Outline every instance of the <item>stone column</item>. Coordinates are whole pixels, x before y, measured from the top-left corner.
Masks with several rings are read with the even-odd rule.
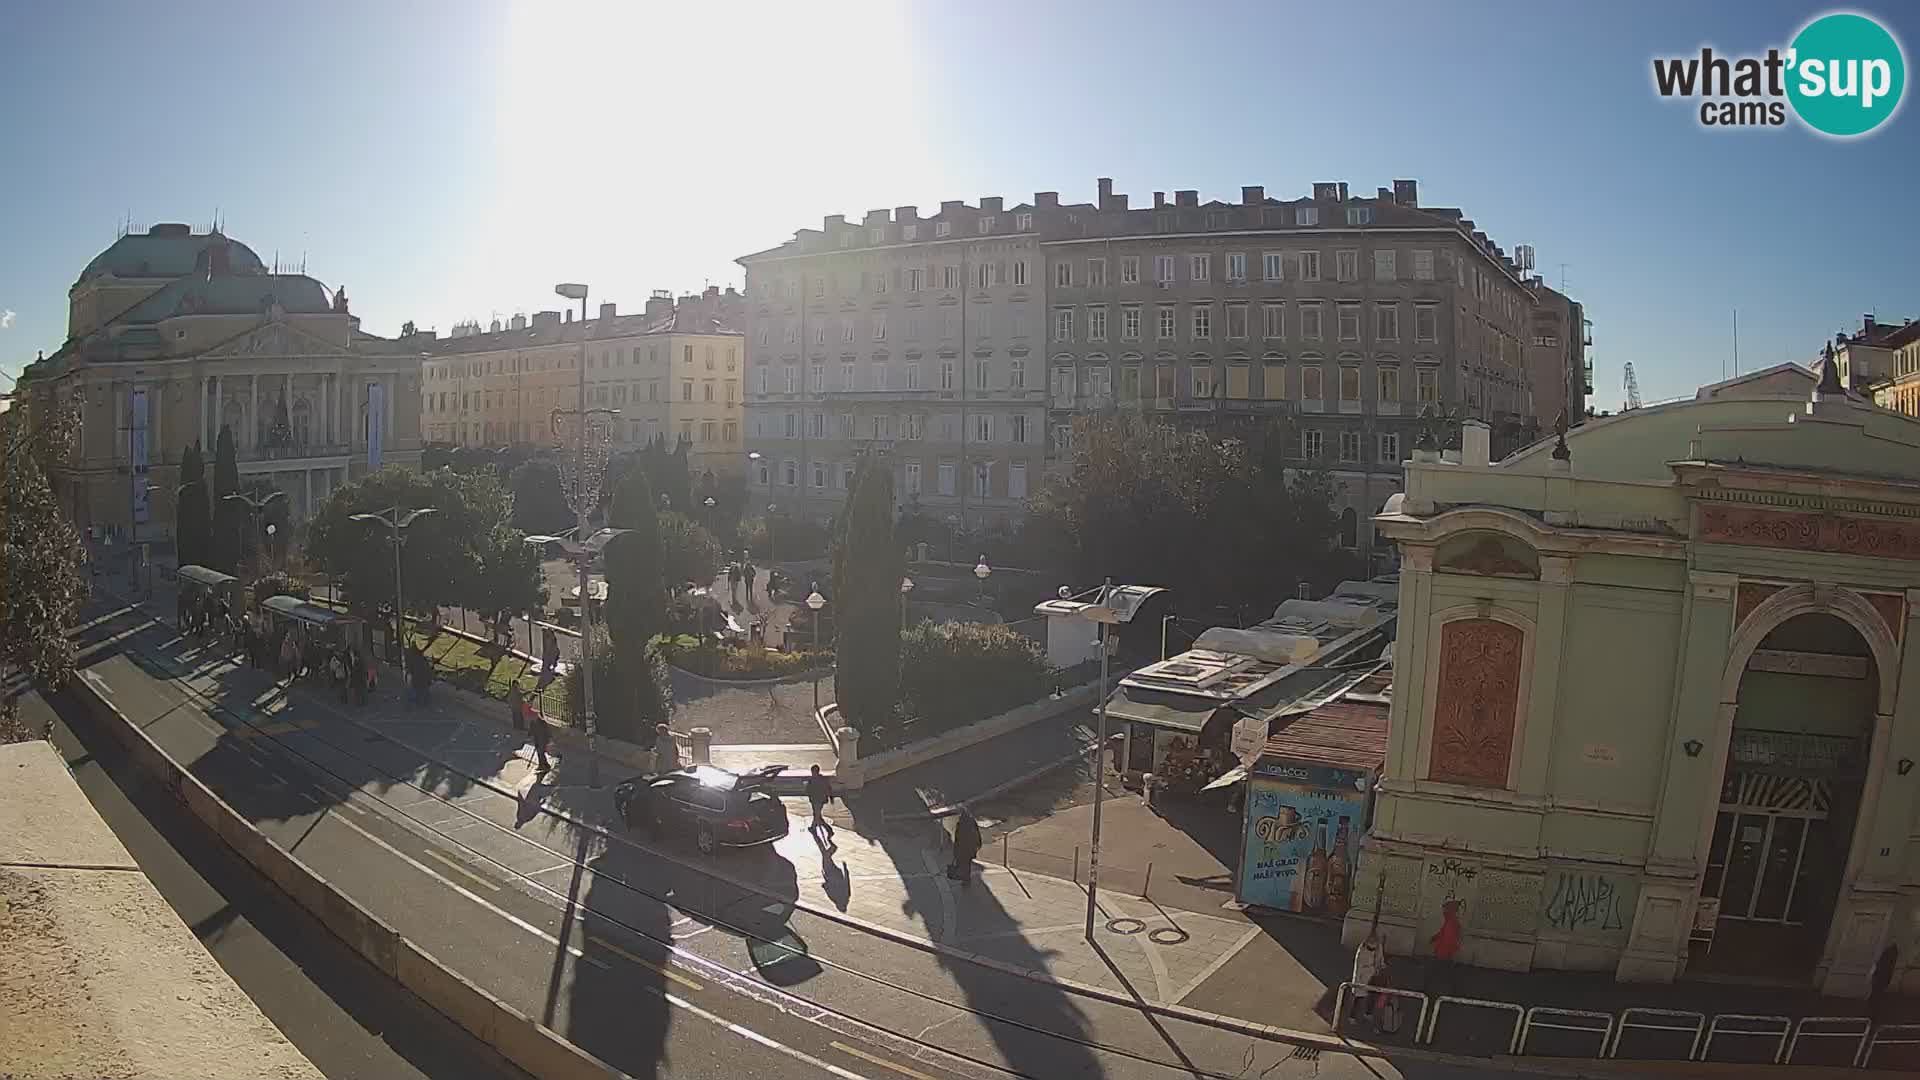
[[[313,470],[309,468],[303,471],[305,491],[305,497],[302,515],[303,520],[310,519],[313,515]]]
[[[256,373],[249,376],[250,405],[245,422],[247,430],[244,434],[244,446],[249,449],[257,448],[259,427],[258,420],[258,400],[260,376]]]
[[[214,375],[214,400],[212,408],[213,414],[209,428],[210,434],[203,448],[203,452],[209,464],[211,464],[216,447],[224,409],[223,376]]]
[[[1736,703],[1719,700],[1731,641],[1738,577],[1729,573],[1691,572],[1682,620],[1681,652],[1676,664],[1672,710],[1654,767],[1663,771],[1646,868],[1627,945],[1615,970],[1619,981],[1671,982],[1682,967],[1705,862],[1712,814],[1717,812],[1718,786],[1724,771]],[[1703,746],[1699,757],[1686,753],[1685,744],[1692,739]]]
[[[1569,588],[1573,560],[1567,556],[1540,555],[1541,576],[1537,592],[1536,628],[1532,656],[1532,679],[1528,700],[1528,716],[1521,719],[1524,726],[1517,791],[1530,794],[1551,794],[1551,768],[1558,716],[1558,682],[1562,667]]]

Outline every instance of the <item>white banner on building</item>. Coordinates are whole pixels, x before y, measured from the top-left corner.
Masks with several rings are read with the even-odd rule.
[[[383,384],[371,381],[367,385],[366,434],[368,471],[378,471],[381,467],[384,435],[386,403]]]
[[[129,411],[129,435],[131,498],[134,525],[146,524],[149,519],[148,474],[148,392],[143,388],[135,388],[130,392]]]

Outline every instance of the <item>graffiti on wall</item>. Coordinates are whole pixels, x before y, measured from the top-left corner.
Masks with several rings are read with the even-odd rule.
[[[1626,931],[1631,909],[1631,900],[1628,894],[1632,884],[1602,873],[1586,871],[1556,871],[1544,893],[1547,898],[1543,911],[1544,922],[1549,927],[1566,932],[1600,934]]]

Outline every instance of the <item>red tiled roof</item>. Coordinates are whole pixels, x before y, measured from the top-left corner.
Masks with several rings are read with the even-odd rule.
[[[1297,762],[1364,770],[1380,768],[1384,763],[1388,742],[1388,705],[1368,702],[1333,701],[1293,718],[1281,731],[1266,740],[1262,756]]]

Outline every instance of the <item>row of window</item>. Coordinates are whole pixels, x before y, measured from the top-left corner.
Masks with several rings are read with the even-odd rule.
[[[1399,466],[1404,462],[1400,432],[1375,432],[1373,461],[1384,465]],[[1297,452],[1302,459],[1310,461],[1327,461],[1328,442],[1325,431],[1317,427],[1304,427],[1301,431]],[[1354,429],[1343,429],[1337,432],[1336,446],[1338,463],[1357,464],[1363,462],[1364,433]],[[1052,448],[1057,456],[1071,455],[1073,448],[1073,427],[1069,424],[1058,424],[1053,428]]]
[[[896,380],[893,365],[882,359],[863,364],[851,359],[844,359],[838,364],[837,378],[829,385],[829,367],[824,361],[814,361],[807,365],[805,392],[818,394],[830,391],[917,391],[931,389],[950,391],[959,389],[959,376],[962,370],[956,359],[943,359],[934,366],[934,385],[926,385],[920,361],[905,361]],[[1000,389],[1019,391],[1028,389],[1026,360],[1017,358],[1008,361],[1005,384],[997,383],[991,358],[976,358],[972,360],[970,390]],[[773,382],[771,364],[756,369],[758,395],[765,396],[774,393],[801,394],[801,365],[791,363],[783,365],[784,379],[778,383]]]
[[[1294,309],[1295,335],[1304,342],[1325,340],[1325,302],[1311,301],[1294,303],[1270,302],[1260,304],[1260,336],[1266,341],[1288,340],[1288,308]],[[1109,313],[1105,304],[1084,307],[1060,306],[1052,311],[1052,341],[1071,342],[1082,339],[1095,343],[1109,341]],[[1372,334],[1375,342],[1401,341],[1403,304],[1382,301],[1372,305]],[[1336,341],[1357,342],[1362,341],[1363,303],[1334,303]],[[1187,322],[1189,341],[1214,341],[1216,308],[1210,304],[1190,304]],[[1224,339],[1249,340],[1251,336],[1252,305],[1242,303],[1225,304]],[[1413,305],[1413,342],[1436,343],[1438,304],[1417,303]],[[1154,341],[1179,340],[1179,305],[1161,304],[1154,307]],[[1142,341],[1143,305],[1125,304],[1119,307],[1118,340]]]
[[[956,412],[942,412],[931,417],[919,412],[865,414],[863,418],[849,412],[835,413],[830,420],[825,412],[810,411],[803,415],[793,410],[777,414],[757,413],[753,418],[753,435],[757,438],[781,438],[898,439],[917,442],[928,437],[930,429],[935,442],[960,442],[960,418]],[[1037,440],[1036,419],[1025,413],[1001,414],[974,412],[967,415],[969,441],[976,443],[1004,442],[1020,446]]]
[[[1315,205],[1292,207],[1268,207],[1263,210],[1260,221],[1265,227],[1314,227],[1321,224],[1321,208]],[[930,225],[932,238],[947,238],[953,235],[956,222],[950,218],[899,224],[901,243],[921,240],[923,225]],[[973,235],[993,235],[1000,227],[1004,217],[996,213],[981,213],[973,221]],[[1373,224],[1372,206],[1346,206],[1343,211],[1347,226],[1361,226]],[[1029,211],[1017,211],[1007,216],[1014,232],[1032,232],[1034,225],[1034,214]],[[1215,209],[1207,212],[1206,227],[1210,229],[1229,228],[1232,222],[1231,210]],[[1180,221],[1172,211],[1155,214],[1155,228],[1161,232],[1172,232]],[[866,238],[871,245],[882,245],[889,242],[888,226],[867,226]],[[838,234],[837,247],[848,250],[855,246],[860,236],[857,230],[849,229]],[[1068,214],[1068,224],[1077,224],[1078,214]]]
[[[460,361],[450,364],[430,364],[425,369],[426,381],[442,381],[465,376],[474,377],[502,374],[520,374],[538,371],[577,369],[577,354],[556,356],[515,356]],[[630,349],[618,347],[588,350],[588,366],[589,370],[642,365],[642,347],[635,346]],[[726,372],[735,371],[738,363],[738,347],[730,344],[723,347],[708,345],[698,347],[706,371],[715,371],[717,361],[723,361]],[[648,345],[644,362],[657,368],[660,364],[665,345]],[[690,367],[695,363],[696,345],[682,345],[682,364]]]
[[[448,424],[429,425],[429,436],[437,441],[457,442],[466,445],[495,445],[536,441],[547,433],[544,425],[521,421],[477,422],[470,425]],[[737,445],[741,439],[738,421],[709,420],[684,420],[680,422],[680,437],[692,443]],[[650,441],[658,432],[658,418],[649,418],[643,422],[637,419],[613,426],[616,441],[639,444]]]
[[[1207,363],[1185,367],[1183,398],[1179,366],[1161,363],[1149,370],[1143,363],[1119,367],[1119,401],[1136,402],[1147,396],[1146,380],[1151,374],[1151,397],[1166,400],[1214,400],[1297,400],[1303,403],[1325,402],[1326,367],[1316,358],[1304,358],[1297,368],[1280,359],[1260,364],[1236,363],[1220,368]],[[1113,370],[1103,363],[1079,367],[1059,366],[1053,367],[1051,397],[1056,407],[1072,407],[1078,401],[1099,402],[1113,399]],[[1374,371],[1375,402],[1394,405],[1402,401],[1402,367],[1380,364]],[[1357,363],[1342,363],[1335,378],[1339,402],[1356,404],[1362,400],[1363,370]],[[1414,401],[1420,405],[1439,402],[1438,368],[1427,363],[1414,367]],[[1257,392],[1251,384],[1255,367],[1260,367],[1261,385]]]
[[[933,238],[946,238],[952,235],[954,222],[950,220],[937,220],[923,223],[917,222],[900,225],[900,241],[909,242],[921,239],[922,225],[931,225]],[[999,214],[980,214],[973,223],[975,235],[991,235],[999,228],[1003,219]],[[1033,214],[1022,210],[1008,216],[1014,232],[1030,232],[1033,228]],[[876,245],[888,243],[887,228],[883,226],[868,227],[868,241]],[[843,249],[853,247],[859,234],[851,229],[839,235],[838,246]]]
[[[560,407],[576,403],[578,391],[575,387],[536,387],[521,391],[504,390],[468,392],[431,391],[425,395],[428,413],[514,407],[514,394],[522,395],[528,404],[537,407],[552,405]],[[615,407],[641,403],[643,384],[646,402],[655,403],[663,401],[661,379],[645,382],[589,385],[588,400],[591,405]],[[736,380],[703,379],[698,382],[699,395],[696,399],[696,380],[682,379],[680,385],[680,402],[714,403],[718,400],[732,406],[737,400],[738,384]]]
[[[1016,461],[1006,464],[1001,482],[996,489],[993,465],[988,462],[974,462],[970,470],[971,485],[969,493],[972,497],[1022,499],[1028,496],[1029,463]],[[901,461],[900,490],[905,495],[935,494],[952,497],[957,494],[958,462],[938,461],[932,471],[933,488],[926,487],[927,476],[924,462],[919,460]],[[829,482],[836,491],[851,491],[856,468],[852,461],[810,461],[810,488],[826,491]],[[801,472],[800,461],[786,457],[779,464],[778,478],[782,487],[797,487]],[[764,460],[758,463],[755,480],[760,486],[771,487],[775,476],[772,464]]]

